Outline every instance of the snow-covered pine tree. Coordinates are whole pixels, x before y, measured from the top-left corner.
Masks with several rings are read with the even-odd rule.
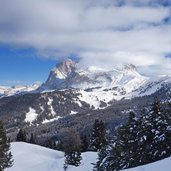
[[[93,151],[97,151],[104,147],[107,144],[106,133],[105,125],[104,125],[103,121],[98,121],[100,120],[96,119],[93,125],[92,133],[91,135],[89,149]]]
[[[126,125],[120,127],[118,130],[117,138],[113,144],[108,145],[106,149],[101,150],[98,155],[99,160],[98,161],[96,164],[96,170],[99,171],[105,170],[110,171],[120,170],[121,169],[128,168],[133,165],[135,165],[134,154],[137,149],[137,143],[135,138],[136,136],[137,122],[137,118],[136,118],[134,113],[132,112],[130,112],[128,122]]]
[[[109,168],[110,162],[110,157],[111,149],[112,149],[114,145],[113,144],[115,143],[111,142],[110,143],[101,149],[99,150],[98,155],[98,159],[96,163],[94,165],[94,169],[92,170],[97,171],[102,171],[106,170],[105,171]],[[107,161],[109,162],[106,162]]]
[[[113,168],[117,170],[128,168],[136,166],[136,159],[138,144],[138,140],[136,137],[136,135],[138,131],[138,121],[133,111],[129,113],[128,123],[125,125],[121,126],[118,130],[117,140],[113,150],[113,154],[112,155],[116,158],[115,161],[116,164],[113,164]]]
[[[171,116],[170,112],[165,110],[161,110],[160,103],[156,100],[152,105],[150,109],[143,110],[139,118],[136,118],[134,114],[130,113],[127,125],[121,126],[118,130],[117,138],[111,151],[105,156],[103,156],[104,160],[100,163],[97,164],[101,166],[99,170],[97,171],[101,171],[100,169],[103,168],[102,170],[111,171],[115,171],[137,166],[149,163],[171,156]],[[99,156],[100,157],[103,155]]]
[[[165,109],[165,111],[161,109],[161,107],[159,101],[155,100],[153,104],[152,105],[151,109],[148,114],[146,118],[146,127],[148,132],[150,132],[147,137],[147,139],[150,143],[149,151],[148,156],[149,160],[148,163],[162,159],[171,155],[171,151],[169,145],[171,144],[171,140],[170,138],[171,134],[171,130],[167,129],[169,128],[171,123],[171,119],[170,114],[167,113]]]
[[[8,139],[7,140],[6,132],[1,121],[0,122],[0,171],[2,171],[6,168],[8,168],[12,166],[13,162],[12,155],[10,151],[10,143]]]

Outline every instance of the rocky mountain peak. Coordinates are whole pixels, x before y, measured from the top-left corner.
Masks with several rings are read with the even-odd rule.
[[[123,67],[124,70],[131,71],[137,71],[137,69],[135,65],[131,64],[124,64]]]
[[[59,72],[66,76],[70,74],[76,67],[76,62],[70,59],[68,59],[56,65],[56,67],[51,71],[55,71],[58,70],[58,72]]]
[[[122,66],[117,66],[112,70],[103,69],[96,67],[83,68],[81,69],[77,67],[76,62],[69,59],[64,61],[59,64],[53,69],[52,70],[49,76],[47,81],[40,87],[40,90],[48,90],[72,88],[87,89],[87,88],[100,87],[106,88],[119,86],[122,87],[128,85],[130,91],[131,90],[138,84],[142,83],[144,79],[145,78],[140,75],[139,75],[137,71],[135,66],[131,64],[121,65]]]

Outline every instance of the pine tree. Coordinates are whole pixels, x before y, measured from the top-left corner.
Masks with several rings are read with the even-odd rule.
[[[66,129],[65,134],[62,140],[61,140],[63,145],[63,149],[65,153],[65,162],[64,167],[68,166],[66,165],[70,165],[79,166],[80,164],[82,159],[81,154],[81,141],[79,133],[75,130],[71,128],[67,128],[69,129]]]
[[[12,155],[10,151],[10,144],[6,136],[6,134],[5,130],[1,121],[0,122],[0,170],[2,171],[6,168],[8,168],[12,166],[13,162]]]
[[[106,133],[105,125],[104,125],[103,121],[95,120],[93,127],[92,133],[90,141],[89,149],[93,151],[97,151],[104,147],[107,144]]]
[[[168,128],[170,126],[171,122],[171,120],[170,115],[162,110],[160,105],[159,101],[156,100],[152,105],[151,110],[149,113],[148,122],[152,124],[150,126],[151,132],[151,140],[150,157],[151,155],[150,161],[156,161],[169,156],[171,153],[170,147],[168,146],[171,142],[170,138],[171,132]]]
[[[31,135],[29,142],[29,143],[34,144],[36,144],[36,141],[34,136],[32,132]]]
[[[114,162],[110,167],[112,166],[112,169],[118,170],[122,169],[129,168],[135,165],[135,152],[137,151],[138,145],[138,140],[136,139],[137,129],[138,128],[137,119],[134,113],[132,112],[129,113],[128,123],[125,125],[121,126],[118,130],[117,140],[115,143],[115,145],[111,153],[111,155],[113,158]]]
[[[108,152],[104,151],[104,152],[99,154],[99,163],[95,166],[98,166],[96,170],[100,171],[104,170],[109,171],[116,171],[125,169],[142,165],[156,161],[167,157],[171,155],[171,116],[170,112],[165,111],[161,109],[159,101],[154,101],[150,109],[144,109],[141,114],[139,118],[136,118],[134,113],[131,112],[129,116],[128,123],[118,129],[117,138],[114,144],[112,149]]]
[[[138,120],[133,112],[130,112],[128,120],[128,123],[122,126],[118,129],[117,138],[114,142],[113,146],[110,151],[107,152],[106,155],[103,156],[103,163],[101,163],[97,164],[101,167],[97,167],[98,169],[96,170],[100,171],[106,169],[104,170],[110,171],[114,171],[121,170],[127,168],[133,167],[137,165],[137,159],[139,158],[136,158],[138,154],[137,150],[138,146],[138,142],[139,140],[137,137],[137,133],[139,128],[139,124]]]
[[[55,140],[53,140],[52,138],[48,140],[47,141],[45,146],[48,148],[52,149],[56,149],[60,150],[62,149],[58,148],[56,143]]]
[[[17,135],[16,140],[16,141],[23,142],[27,142],[27,139],[26,132],[21,129],[20,129]]]
[[[81,136],[82,146],[82,152],[86,152],[88,148],[89,144],[88,145],[88,140],[86,135],[85,134],[82,138]]]
[[[111,159],[107,159],[108,157],[109,156],[110,156],[111,149],[113,148],[113,142],[112,142],[102,148],[98,153],[98,159],[94,166],[94,169],[92,170],[97,171],[103,171],[108,169],[108,165],[110,163],[105,161],[108,160],[108,161]]]

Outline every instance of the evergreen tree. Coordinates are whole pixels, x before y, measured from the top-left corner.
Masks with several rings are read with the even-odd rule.
[[[101,158],[96,165],[96,170],[100,171],[104,170],[109,171],[116,171],[138,166],[156,161],[167,157],[171,155],[171,114],[166,111],[162,110],[158,101],[154,101],[152,105],[150,110],[144,109],[141,114],[139,118],[136,118],[134,113],[131,112],[129,116],[128,123],[123,126],[121,126],[118,130],[117,138],[114,144],[112,149],[106,153],[107,150],[99,154],[99,158]]]
[[[26,132],[21,129],[20,129],[17,135],[16,140],[16,141],[23,142],[27,142],[27,139]]]
[[[171,143],[170,137],[171,133],[171,130],[167,129],[170,127],[171,121],[170,115],[162,110],[159,102],[157,101],[156,100],[153,104],[151,109],[148,115],[147,114],[148,118],[146,119],[148,124],[148,129],[150,137],[147,137],[148,140],[148,138],[151,140],[149,150],[150,152],[148,156],[150,156],[151,157],[149,162],[159,160],[169,156],[171,153],[171,152],[169,144]]]
[[[76,130],[69,128],[67,130],[66,128],[65,134],[62,140],[61,139],[63,146],[63,147],[65,154],[65,162],[64,167],[65,169],[67,165],[71,165],[78,166],[80,165],[82,159],[81,154],[81,141],[79,133]]]
[[[34,137],[33,133],[31,133],[31,137],[30,138],[29,143],[34,144],[36,144],[35,135]]]
[[[105,125],[104,125],[103,121],[95,120],[93,127],[92,133],[90,141],[89,149],[93,151],[97,151],[104,147],[107,144],[106,133]]]
[[[94,169],[92,170],[97,171],[95,170],[99,171],[103,171],[108,169],[109,168],[108,166],[109,162],[103,162],[107,160],[109,160],[107,161],[111,160],[106,158],[111,155],[109,155],[111,151],[112,147],[113,149],[113,144],[112,142],[110,143],[106,146],[105,146],[101,149],[99,150],[98,155],[98,159],[95,165],[94,164]]]
[[[6,136],[6,134],[5,130],[1,121],[0,122],[0,171],[2,171],[6,168],[8,168],[12,166],[13,162],[12,155],[10,151],[10,144]]]
[[[47,141],[45,146],[48,148],[53,149],[57,149],[57,145],[56,144],[55,140],[53,140],[52,138]],[[60,149],[58,149],[58,150],[62,150]]]
[[[86,135],[85,134],[82,138],[81,136],[82,146],[82,152],[86,152],[88,148],[89,144],[88,145],[88,140]]]

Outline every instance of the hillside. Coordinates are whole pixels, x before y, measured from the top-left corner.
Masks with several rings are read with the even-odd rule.
[[[12,146],[11,150],[14,157],[14,162],[15,160],[13,167],[5,170],[7,171],[55,171],[63,171],[64,155],[64,153],[62,152],[49,149],[39,146],[30,144],[17,142],[18,143],[12,143]],[[96,153],[92,152],[87,152],[82,154],[83,159],[82,162],[81,166],[77,168],[73,166],[69,166],[68,171],[87,171],[92,170],[93,166],[91,163],[95,161],[96,157]]]
[[[12,168],[6,169],[6,171],[29,171],[27,170],[36,171],[63,171],[64,156],[63,152],[53,150],[45,148],[40,146],[17,142],[18,143],[12,143],[12,148],[11,150],[15,160],[14,164]],[[159,171],[163,170],[166,171],[170,171],[171,163],[171,158],[168,158],[157,162],[142,166],[135,168],[123,170],[126,171]],[[68,171],[92,171],[93,167],[94,166],[90,163],[94,163],[96,160],[97,155],[93,152],[87,152],[82,154],[83,159],[82,162],[81,166],[77,167],[71,166],[68,167]]]

